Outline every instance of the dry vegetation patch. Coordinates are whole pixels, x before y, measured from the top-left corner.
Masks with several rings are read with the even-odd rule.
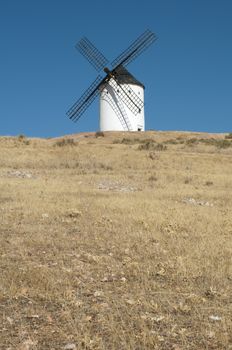
[[[144,133],[128,133],[80,134],[57,139],[0,138],[0,300],[0,349],[14,350],[55,349],[171,349],[175,350],[196,349],[232,349],[231,289],[232,283],[232,200],[231,189],[232,181],[231,140],[223,135],[217,135],[165,132],[148,132]],[[220,146],[226,141],[230,146]]]

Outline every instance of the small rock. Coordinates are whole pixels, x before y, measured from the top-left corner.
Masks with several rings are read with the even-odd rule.
[[[209,339],[211,339],[215,337],[215,332],[211,331],[209,331],[208,336]]]
[[[213,207],[213,204],[208,202],[209,201],[203,201],[205,200],[198,201],[193,198],[189,197],[190,198],[185,198],[181,201],[184,203],[193,205],[197,205],[204,206]]]
[[[162,336],[159,336],[158,334],[157,338],[159,342],[164,342],[165,340],[166,339]]]
[[[110,191],[127,192],[131,192],[138,191],[138,189],[134,187],[127,185],[125,185],[119,182],[115,182],[103,181],[102,182],[98,184],[98,189],[103,190]]]
[[[159,271],[158,271],[155,273],[159,276],[165,276],[166,272],[164,268],[165,267],[161,267]]]
[[[81,216],[82,214],[82,212],[77,210],[72,210],[66,215],[71,218],[76,218]]]
[[[155,317],[151,317],[151,320],[157,323],[159,323],[166,318],[163,316],[157,316]]]
[[[24,178],[31,178],[34,176],[30,173],[25,172],[17,170],[15,171],[9,171],[7,172],[7,176],[11,177]]]
[[[104,293],[101,291],[95,291],[94,293],[94,297],[100,297],[104,296]]]
[[[109,308],[109,304],[107,303],[102,303],[98,305],[101,306],[103,308],[109,309],[107,308]]]
[[[39,319],[39,315],[35,314],[31,315],[28,315],[27,318],[32,319]]]
[[[66,350],[76,350],[76,345],[73,343],[69,343],[65,345],[63,349]]]
[[[90,316],[86,316],[85,321],[90,322],[92,320],[92,316],[88,315]]]
[[[215,321],[221,321],[222,319],[223,318],[217,315],[210,315],[209,318],[210,320]]]
[[[8,322],[12,325],[13,323],[13,319],[10,317],[8,317],[6,318]]]
[[[108,277],[105,276],[102,280],[101,278],[101,282],[108,282],[109,281]]]
[[[18,348],[20,350],[31,350],[37,345],[37,341],[33,341],[30,339],[25,340],[23,343],[21,343]]]

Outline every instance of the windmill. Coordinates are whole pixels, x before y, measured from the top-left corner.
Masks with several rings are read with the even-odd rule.
[[[144,51],[157,39],[157,36],[148,29],[143,34],[136,39],[133,43],[114,60],[111,63],[111,69],[107,68],[108,60],[85,36],[75,45],[77,49],[99,73],[102,69],[106,76],[99,75],[84,93],[71,108],[67,112],[68,117],[73,121],[77,121],[99,94],[100,96],[100,131],[108,131],[112,130],[119,131],[144,131],[145,127],[144,116],[144,85],[135,78],[125,67],[141,54]]]

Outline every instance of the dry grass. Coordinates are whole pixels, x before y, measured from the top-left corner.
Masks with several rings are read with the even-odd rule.
[[[165,132],[148,132],[144,133],[104,133],[104,137],[98,137],[94,134],[82,134],[56,139],[0,138],[0,270],[0,349],[40,350],[65,349],[152,349],[232,349],[232,301],[231,297],[232,277],[232,160],[232,147],[226,143],[226,149],[217,145],[225,140],[225,135],[217,135]],[[148,143],[155,146],[142,147]]]

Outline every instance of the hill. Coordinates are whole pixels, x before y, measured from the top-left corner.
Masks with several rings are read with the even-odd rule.
[[[231,289],[232,277],[232,193],[232,141],[230,135],[216,134],[150,131],[143,133],[83,133],[55,139],[30,139],[23,136],[15,137],[0,137],[0,270],[0,318],[1,326],[0,349],[40,350],[65,349],[171,349],[175,350],[196,349],[232,349]]]

